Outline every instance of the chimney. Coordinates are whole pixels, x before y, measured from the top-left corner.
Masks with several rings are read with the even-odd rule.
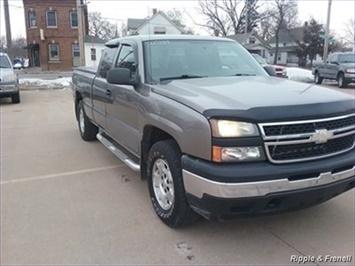
[[[305,28],[306,27],[308,26],[308,22],[306,20],[304,23]]]
[[[157,12],[157,8],[153,8],[153,14],[154,16]]]

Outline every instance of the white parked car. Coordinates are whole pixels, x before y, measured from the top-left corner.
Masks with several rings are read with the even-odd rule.
[[[10,59],[6,53],[0,53],[0,98],[5,97],[11,97],[13,103],[19,103],[20,101],[20,95],[18,77],[16,73],[14,72],[14,68],[12,64]]]

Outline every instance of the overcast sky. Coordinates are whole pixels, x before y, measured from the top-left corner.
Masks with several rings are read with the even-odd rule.
[[[199,34],[204,35],[208,33],[201,27],[195,26],[191,18],[197,23],[203,24],[205,18],[198,14],[196,9],[198,2],[197,0],[161,1],[133,1],[113,0],[109,1],[97,0],[89,0],[89,12],[96,11],[101,12],[103,17],[109,18],[111,22],[115,22],[119,24],[127,21],[127,18],[144,18],[151,14],[153,8],[164,10],[170,10],[176,8],[185,11],[185,23],[189,26],[194,28]],[[344,34],[344,25],[350,18],[354,18],[355,7],[354,0],[333,0],[332,4],[330,26],[331,30],[340,36]],[[328,0],[298,0],[299,14],[300,21],[307,21],[311,16],[325,25],[328,5]],[[22,0],[9,0],[11,24],[12,34],[13,38],[20,36],[25,36],[25,29],[24,14]],[[1,14],[1,24],[0,35],[5,35],[5,28],[3,8],[3,1],[1,0],[0,4]]]

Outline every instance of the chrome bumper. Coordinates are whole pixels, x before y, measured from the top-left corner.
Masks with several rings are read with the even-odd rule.
[[[215,197],[222,198],[242,198],[264,196],[271,193],[289,191],[314,187],[329,184],[338,181],[353,177],[355,176],[355,166],[351,169],[333,174],[330,172],[322,173],[317,177],[294,181],[290,181],[287,179],[283,179],[243,183],[222,183],[209,180],[185,170],[183,170],[183,179],[186,192],[202,199],[204,193]]]

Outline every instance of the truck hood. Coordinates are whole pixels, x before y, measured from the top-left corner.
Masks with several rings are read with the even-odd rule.
[[[316,85],[296,82],[274,77],[259,76],[253,77],[220,77],[193,79],[175,80],[169,83],[165,84],[154,85],[152,89],[154,92],[179,102],[187,106],[208,117],[237,117],[245,120],[264,121],[279,120],[310,117],[319,117],[354,112],[354,97],[344,93]]]

